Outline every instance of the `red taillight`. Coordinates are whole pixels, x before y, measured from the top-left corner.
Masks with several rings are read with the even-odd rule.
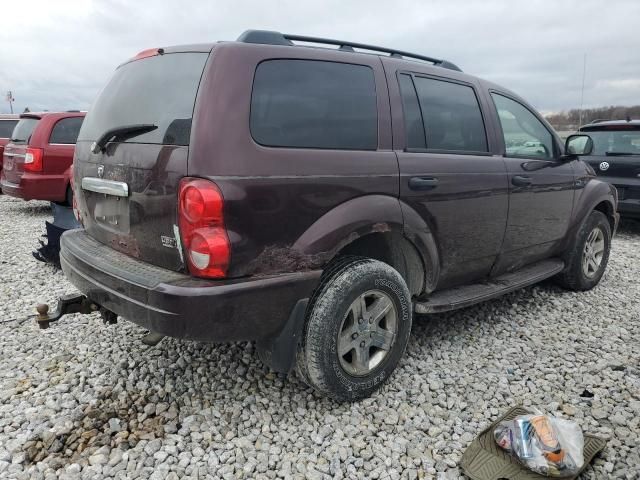
[[[178,209],[180,233],[190,273],[195,276],[209,278],[225,278],[230,258],[230,245],[224,224],[223,209],[224,200],[218,187],[211,181],[195,178],[183,178],[180,184]]]
[[[43,150],[39,148],[27,148],[24,159],[24,170],[32,172],[41,172],[43,169],[43,160],[42,162],[43,154]]]

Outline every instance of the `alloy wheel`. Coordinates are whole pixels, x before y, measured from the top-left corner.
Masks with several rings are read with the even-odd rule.
[[[392,299],[384,292],[377,290],[369,290],[358,297],[350,306],[342,322],[338,339],[338,354],[342,368],[352,376],[365,376],[378,366],[388,355],[395,340],[398,328],[398,314]]]

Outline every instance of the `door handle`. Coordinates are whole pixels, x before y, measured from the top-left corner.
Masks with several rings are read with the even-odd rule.
[[[515,186],[527,186],[532,184],[532,180],[531,177],[518,175],[516,175],[512,177],[512,184]]]
[[[433,177],[412,177],[409,181],[409,188],[413,190],[430,190],[434,188],[438,185],[438,179]]]

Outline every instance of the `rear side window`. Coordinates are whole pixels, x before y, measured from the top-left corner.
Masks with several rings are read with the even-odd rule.
[[[64,118],[55,123],[50,136],[49,143],[52,144],[75,144],[84,119],[83,117],[72,117],[70,118]]]
[[[29,142],[39,120],[40,119],[34,118],[21,118],[18,122],[13,131],[11,137],[11,141],[17,143],[29,143]]]
[[[486,134],[483,119],[477,98],[472,87],[456,83],[417,76],[413,76],[413,80],[418,99],[423,121],[427,149],[460,152],[488,152]],[[400,75],[400,83],[405,104],[405,122],[410,125],[408,132],[408,147],[413,148],[423,148],[421,137],[415,131],[415,113],[411,113],[411,109],[406,108],[408,96],[413,95],[409,89],[408,81],[403,79],[404,75]]]
[[[0,120],[0,138],[10,138],[13,130],[15,126],[18,122],[18,120]]]
[[[373,70],[367,66],[322,61],[302,60],[271,60],[260,63],[256,70],[251,101],[250,127],[252,136],[257,143],[268,146],[282,147],[332,149],[373,150],[377,149],[377,103]]]
[[[124,126],[144,124],[152,124],[158,126],[155,130],[123,140],[127,142],[173,145],[189,145],[191,124],[197,91],[208,53],[199,53],[189,52],[158,55],[127,63],[119,67],[105,88],[99,95],[86,117],[80,132],[79,141],[95,141],[108,130]]]
[[[407,145],[409,148],[426,149],[426,142],[424,126],[418,100],[413,81],[411,76],[406,74],[400,74],[399,79],[400,88],[402,99],[405,123],[405,130],[407,138]]]

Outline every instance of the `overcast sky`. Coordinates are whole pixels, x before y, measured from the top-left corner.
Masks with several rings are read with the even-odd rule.
[[[447,59],[459,65],[464,71],[496,82],[519,93],[541,111],[548,112],[580,107],[584,53],[587,55],[584,107],[640,104],[640,36],[638,32],[640,0],[438,0],[298,1],[124,0],[21,0],[4,3],[0,33],[0,114],[10,111],[3,94],[11,89],[15,98],[14,110],[20,112],[27,106],[32,110],[87,109],[118,64],[146,48],[179,44],[231,40],[248,28],[267,29],[381,45]]]

